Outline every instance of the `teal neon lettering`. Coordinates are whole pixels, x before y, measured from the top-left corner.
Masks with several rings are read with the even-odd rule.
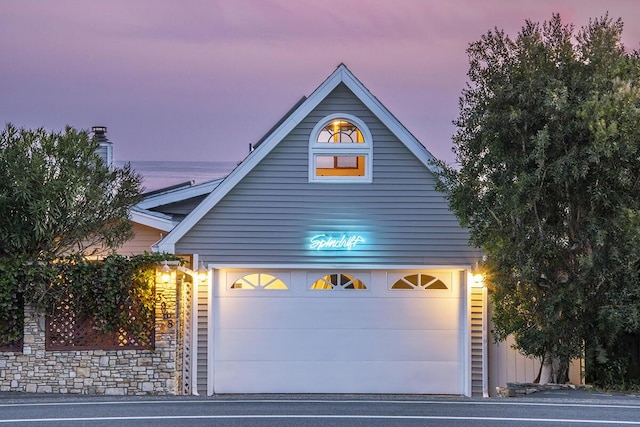
[[[343,235],[339,237],[335,237],[324,234],[320,234],[312,237],[310,240],[310,248],[316,250],[350,250],[354,248],[359,244],[364,243],[365,239],[359,235]]]

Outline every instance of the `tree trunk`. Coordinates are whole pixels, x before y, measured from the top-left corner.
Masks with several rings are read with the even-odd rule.
[[[566,384],[569,380],[568,375],[570,362],[567,358],[555,357],[547,353],[544,358],[543,364],[541,368],[539,384]]]

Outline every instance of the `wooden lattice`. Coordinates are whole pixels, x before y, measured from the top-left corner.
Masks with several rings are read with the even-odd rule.
[[[137,325],[138,320],[130,316],[131,326],[137,326],[133,328],[121,328],[117,331],[105,332],[96,327],[94,318],[80,317],[73,311],[73,298],[69,297],[55,309],[53,315],[47,317],[45,346],[46,350],[112,350],[135,349],[155,349],[155,332],[154,328],[155,320],[152,314],[148,325]]]
[[[178,333],[179,341],[183,344],[177,348],[177,360],[181,365],[182,372],[181,385],[181,393],[189,396],[192,392],[192,367],[191,363],[192,351],[192,328],[191,321],[193,306],[192,301],[193,299],[194,287],[193,283],[183,280],[180,295],[180,303]]]

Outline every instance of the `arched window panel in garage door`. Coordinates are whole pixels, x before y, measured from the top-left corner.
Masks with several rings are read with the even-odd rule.
[[[423,273],[417,273],[402,277],[394,283],[391,287],[392,290],[427,290],[440,289],[438,290],[448,289],[448,286],[441,280],[431,275]]]
[[[343,273],[336,273],[322,276],[313,282],[310,288],[312,290],[366,290],[367,286],[359,279],[352,275]]]
[[[274,290],[287,290],[288,288],[287,284],[281,279],[268,273],[250,273],[252,274],[247,274],[233,282],[233,284],[229,287],[232,289],[255,290],[255,289]]]

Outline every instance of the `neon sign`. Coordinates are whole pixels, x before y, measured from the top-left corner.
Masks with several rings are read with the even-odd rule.
[[[345,234],[338,237],[334,237],[326,234],[320,234],[310,238],[310,248],[317,250],[350,250],[356,248],[357,245],[365,242],[364,236],[356,235],[349,235]]]

